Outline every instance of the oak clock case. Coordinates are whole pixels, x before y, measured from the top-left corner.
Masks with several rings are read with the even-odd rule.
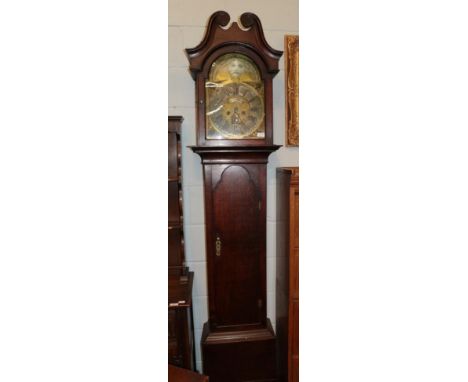
[[[270,47],[265,39],[260,20],[253,13],[245,13],[240,17],[241,29],[236,21],[230,24],[230,16],[225,12],[219,10],[210,17],[204,38],[198,46],[186,50],[190,65],[190,72],[195,81],[196,105],[197,145],[190,148],[201,157],[204,175],[204,188],[209,319],[204,325],[201,342],[204,374],[208,375],[211,382],[276,381],[275,337],[270,321],[266,315],[266,179],[268,156],[281,146],[273,145],[273,123],[272,80],[278,71],[278,61],[283,53]]]

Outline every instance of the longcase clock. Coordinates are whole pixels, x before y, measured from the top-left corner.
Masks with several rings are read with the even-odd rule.
[[[275,344],[276,340],[270,321],[266,315],[266,173],[269,154],[281,147],[273,144],[273,112],[272,81],[278,70],[278,62],[283,52],[271,48],[266,41],[259,18],[251,13],[244,13],[240,18],[242,28],[234,21],[229,27],[230,17],[226,12],[218,11],[210,17],[205,36],[198,46],[186,50],[196,91],[197,145],[190,148],[201,156],[204,174],[204,187],[209,315],[209,320],[204,326],[202,337],[203,370],[212,382],[276,381]]]

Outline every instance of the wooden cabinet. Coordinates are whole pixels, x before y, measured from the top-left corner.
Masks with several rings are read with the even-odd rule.
[[[276,235],[277,243],[276,310],[276,326],[278,342],[278,365],[280,382],[297,382],[299,378],[299,168],[295,167],[277,168],[277,231]]]
[[[169,275],[179,275],[183,273],[185,265],[184,252],[183,218],[182,201],[181,157],[181,125],[184,118],[180,116],[169,116],[168,125],[168,255]]]
[[[207,376],[203,375],[190,371],[177,367],[170,365],[168,367],[168,382],[208,382],[209,378]]]
[[[180,277],[173,275],[169,275],[169,281],[168,288],[169,292],[168,317],[168,363],[187,369],[194,370],[195,363],[194,354],[194,339],[192,301],[193,272],[188,272],[186,277]]]
[[[168,362],[174,365],[193,370],[195,365],[194,353],[192,299],[192,289],[194,274],[185,267],[183,230],[182,190],[181,167],[181,154],[180,135],[183,118],[179,116],[169,116],[168,131],[168,273]]]

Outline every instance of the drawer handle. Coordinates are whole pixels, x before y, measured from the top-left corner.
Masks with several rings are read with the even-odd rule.
[[[221,244],[222,246],[221,240],[219,236],[219,234],[216,239],[215,247],[216,249],[216,256],[221,256]]]

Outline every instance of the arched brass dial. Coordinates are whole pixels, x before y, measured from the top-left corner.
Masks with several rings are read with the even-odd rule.
[[[210,76],[205,85],[206,89],[206,111],[207,139],[263,139],[265,135],[264,114],[264,91],[263,84],[256,66],[250,59],[243,55],[234,53],[222,56],[214,62],[210,71]]]

